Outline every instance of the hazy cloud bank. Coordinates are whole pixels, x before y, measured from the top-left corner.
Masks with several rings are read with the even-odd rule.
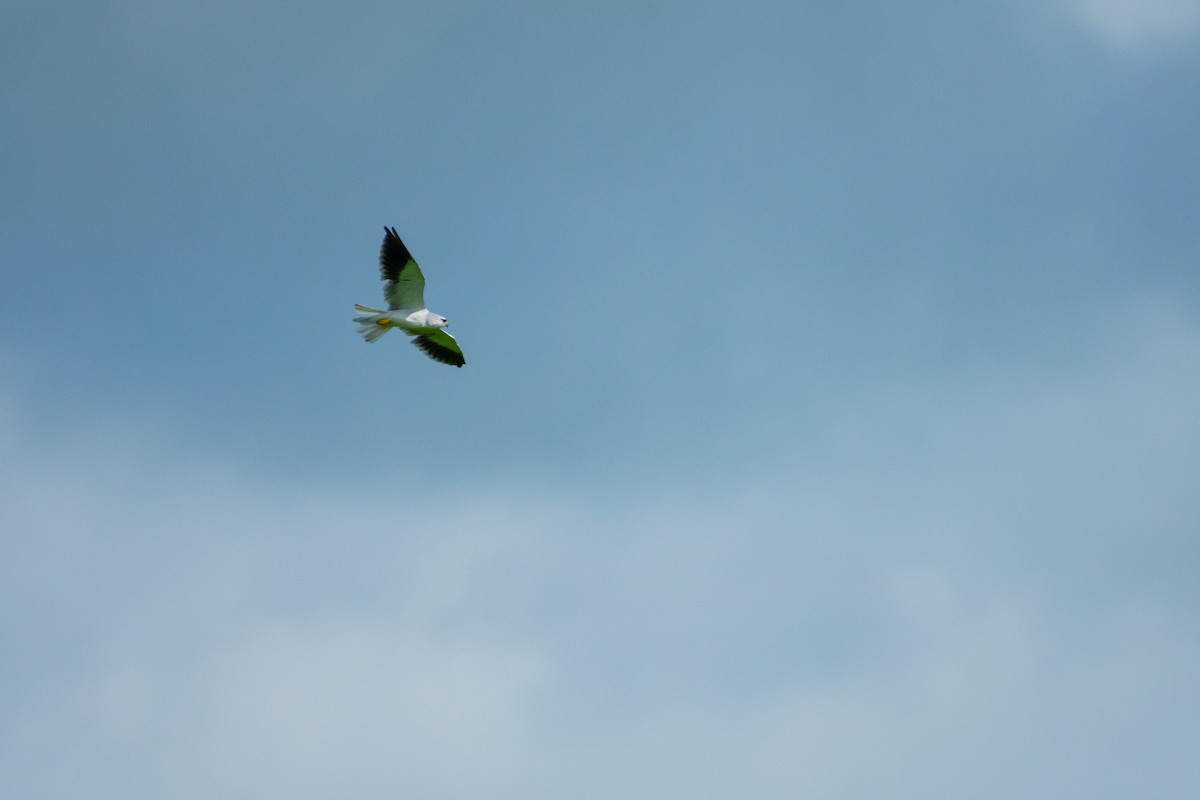
[[[183,446],[133,428],[34,436],[10,402],[0,439],[4,662],[0,787],[10,796],[94,797],[392,797],[731,796],[1050,797],[1137,793],[1184,798],[1200,786],[1193,755],[1200,742],[1195,529],[1200,517],[1193,476],[1200,474],[1200,327],[1169,304],[1152,303],[1113,315],[1108,338],[1067,374],[991,373],[966,384],[899,387],[830,421],[846,431],[844,449],[821,461],[801,452],[702,498],[676,486],[621,499],[558,495],[528,486],[466,488],[465,494],[407,497],[397,481],[352,490],[278,485],[226,465],[192,461]]]

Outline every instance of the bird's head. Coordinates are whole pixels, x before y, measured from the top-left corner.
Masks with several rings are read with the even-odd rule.
[[[445,328],[448,324],[448,320],[442,316],[426,309],[421,312],[412,319],[422,326],[429,328]]]

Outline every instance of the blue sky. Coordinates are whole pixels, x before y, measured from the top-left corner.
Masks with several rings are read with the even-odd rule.
[[[150,3],[14,3],[0,12],[0,286],[0,794],[17,797],[731,797],[927,798],[1196,797],[1200,741],[1200,498],[1200,6],[1181,0],[1083,0],[881,3]],[[368,347],[353,333],[352,304],[379,302],[376,257],[384,225],[394,225],[427,272],[430,307],[449,317],[470,363],[459,371],[427,360],[397,336]]]

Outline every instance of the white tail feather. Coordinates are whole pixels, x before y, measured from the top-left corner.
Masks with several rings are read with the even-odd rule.
[[[382,325],[378,322],[387,318],[387,312],[356,304],[355,309],[368,315],[355,317],[353,321],[359,324],[358,332],[369,344],[376,341],[391,329],[391,323]]]

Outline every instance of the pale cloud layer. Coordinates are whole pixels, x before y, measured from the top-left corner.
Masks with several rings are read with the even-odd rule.
[[[32,434],[11,401],[3,411],[0,499],[6,686],[0,725],[0,795],[15,797],[567,797],[938,797],[1193,796],[1200,783],[1193,756],[1200,743],[1195,577],[1200,461],[1200,327],[1169,303],[1147,302],[1096,321],[1098,347],[1057,376],[1015,367],[960,382],[903,387],[844,412],[845,448],[829,460],[771,464],[706,497],[653,485],[618,502],[509,485],[408,501],[409,513],[395,517],[400,484],[381,484],[358,491],[275,486],[236,467],[181,460],[169,436],[121,423],[103,431]]]
[[[1194,41],[1200,34],[1200,4],[1192,0],[1068,0],[1066,7],[1069,13],[1091,33],[1107,45],[1122,52],[1139,53],[1165,46],[1175,46],[1188,41]]]

